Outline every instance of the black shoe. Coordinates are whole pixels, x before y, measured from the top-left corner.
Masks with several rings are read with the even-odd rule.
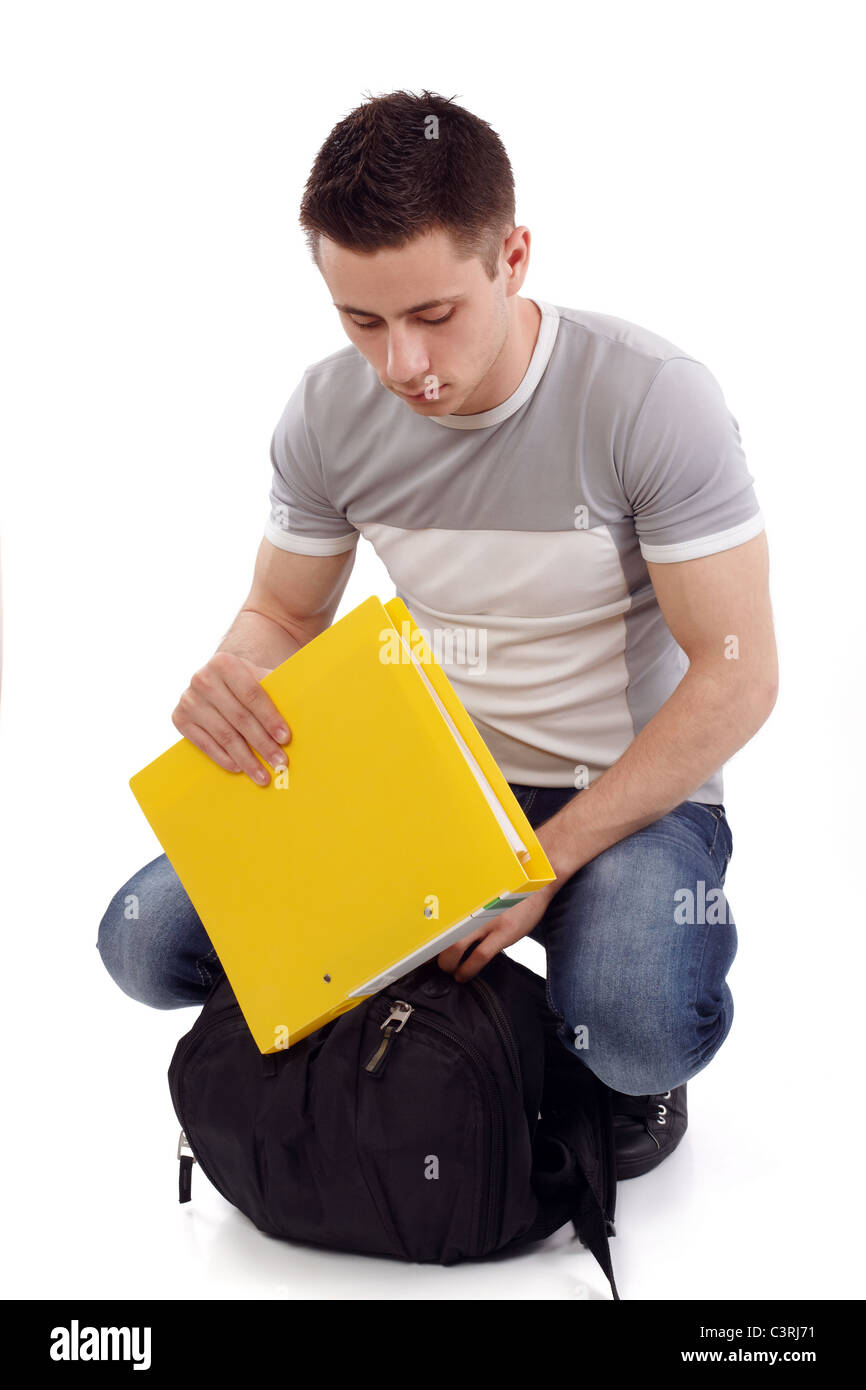
[[[632,1096],[611,1090],[618,1181],[638,1176],[654,1168],[676,1148],[687,1127],[686,1082],[666,1093],[641,1096]]]

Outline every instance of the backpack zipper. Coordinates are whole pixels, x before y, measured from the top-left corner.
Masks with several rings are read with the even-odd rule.
[[[194,1027],[184,1041],[179,1054],[177,1063],[178,1067],[198,1045],[201,1039],[220,1026],[225,1022],[228,1015],[234,1015],[238,1023],[245,1022],[236,1004],[229,1004],[216,1011],[214,1015],[201,1027]]]
[[[380,1030],[384,1030],[384,1036],[377,1047],[364,1066],[364,1070],[371,1074],[380,1074],[384,1070],[394,1036],[401,1031],[414,1011],[413,1006],[402,1000],[395,1000],[389,1014],[380,1026]]]
[[[482,1002],[483,1007],[503,1043],[513,1080],[518,1090],[522,1087],[518,1048],[511,1026],[495,992],[486,982],[479,978],[474,978],[468,982]],[[364,1069],[374,1075],[384,1069],[393,1036],[400,1031],[414,1010],[406,1001],[396,999],[389,1015],[379,1027],[385,1031],[385,1037],[365,1064]]]
[[[186,1136],[185,1131],[181,1129],[177,1147],[177,1158],[179,1162],[179,1202],[183,1203],[191,1200],[191,1175],[192,1167],[197,1161]],[[189,1150],[187,1154],[182,1153],[184,1149]]]
[[[184,1069],[190,1055],[197,1047],[200,1041],[217,1028],[222,1027],[227,1022],[233,1022],[237,1029],[247,1024],[234,1003],[221,1009],[203,1026],[188,1036],[177,1058],[174,1074],[177,1081],[177,1101],[176,1110],[183,1126],[177,1148],[177,1156],[179,1163],[179,1202],[190,1201],[192,1163],[197,1163],[201,1170],[216,1189],[224,1196],[221,1186],[203,1160],[200,1148],[194,1153],[186,1132],[184,1097]],[[187,1155],[182,1152],[184,1146],[190,1151]]]
[[[454,1046],[466,1053],[481,1081],[493,1121],[488,1158],[488,1169],[490,1177],[487,1206],[482,1231],[479,1253],[483,1254],[494,1248],[494,1225],[500,1191],[504,1161],[502,1096],[495,1077],[482,1056],[471,1042],[460,1037],[435,1018],[420,1015],[418,1008],[399,1000],[393,1002],[389,1013],[380,1026],[387,1034],[363,1069],[371,1073],[370,1064],[387,1056],[394,1036],[401,1031],[410,1016],[414,1016],[413,1030],[419,1026],[430,1030],[450,1040]],[[388,1025],[397,1023],[398,1019],[403,1019],[388,1032]],[[497,1229],[495,1239],[500,1235]]]
[[[508,1019],[493,988],[485,981],[477,976],[468,981],[484,1004],[485,1010],[504,1044],[513,1079],[518,1090],[522,1091],[522,1082],[517,1044]]]

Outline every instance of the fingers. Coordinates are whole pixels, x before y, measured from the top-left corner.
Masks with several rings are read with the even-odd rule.
[[[287,764],[288,759],[281,745],[290,742],[291,732],[281,714],[259,683],[256,674],[268,674],[264,669],[230,653],[218,652],[193,677],[171,718],[177,729],[221,767],[229,771],[242,771],[259,786],[269,785],[271,778],[255,753],[273,767]]]
[[[448,973],[453,973],[466,950],[473,940],[479,938],[466,937],[454,943],[443,951],[437,958],[437,963],[440,969]]]
[[[442,970],[452,974],[457,982],[464,983],[479,973],[491,959],[511,943],[511,937],[507,931],[488,926],[486,930],[480,930],[475,934],[462,939],[443,951],[437,959],[437,963]],[[466,950],[470,950],[470,954],[463,960]]]
[[[495,933],[491,932],[481,939],[466,960],[454,971],[454,980],[459,983],[464,983],[477,975],[502,948],[504,943],[497,938]]]
[[[230,655],[226,653],[217,653],[212,662],[214,668],[221,677],[227,689],[256,727],[261,729],[264,746],[257,741],[253,746],[272,764],[281,751],[281,745],[291,740],[291,732],[282,715],[254,675],[249,663],[230,658],[228,662],[221,662],[218,658]]]
[[[248,752],[241,765],[244,771],[256,770],[263,771],[248,749],[255,749],[271,766],[287,763],[286,755],[278,740],[270,734],[267,728],[238,695],[231,685],[223,681],[221,688],[214,686],[211,690],[211,699],[222,722],[220,728],[227,727],[232,736],[232,745],[224,744],[237,760],[240,742],[247,746]],[[213,727],[212,732],[219,742],[224,743],[219,731]],[[279,728],[281,722],[279,713],[272,722]],[[247,688],[242,686],[245,694]]]
[[[458,976],[456,972],[465,953],[475,943],[484,941],[486,933],[479,931],[475,935],[464,938],[445,949],[437,959],[438,966],[445,972],[454,974],[456,978],[467,978],[463,976]],[[474,961],[481,946],[476,945],[468,961]]]
[[[186,737],[222,767],[231,772],[236,773],[241,770],[237,764],[211,736],[207,731],[198,726],[189,726],[190,732]]]
[[[208,716],[208,728],[204,731],[230,761],[235,763],[236,769],[243,772],[260,786],[270,783],[270,776],[255,756],[245,738],[217,710],[210,710]]]

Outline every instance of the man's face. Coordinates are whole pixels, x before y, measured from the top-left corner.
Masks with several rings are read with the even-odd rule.
[[[362,254],[342,247],[322,235],[319,242],[319,265],[348,337],[372,366],[383,386],[404,400],[408,408],[422,414],[472,413],[472,402],[498,358],[509,332],[509,313],[503,273],[491,282],[478,258],[458,259],[448,233],[437,231],[423,235],[402,248]]]

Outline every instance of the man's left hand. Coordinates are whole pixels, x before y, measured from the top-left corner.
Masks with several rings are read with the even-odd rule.
[[[451,945],[437,959],[441,969],[454,975],[455,980],[462,983],[472,978],[497,954],[507,946],[513,944],[532,931],[544,915],[556,892],[563,885],[557,880],[551,884],[535,891],[527,898],[501,914],[470,935]],[[472,942],[478,942],[468,959],[460,965],[461,958]]]

